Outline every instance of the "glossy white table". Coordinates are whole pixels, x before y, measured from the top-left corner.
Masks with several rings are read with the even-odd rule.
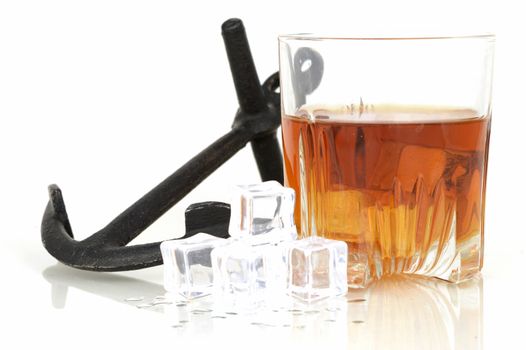
[[[198,299],[183,305],[178,302],[145,307],[157,297],[164,295],[161,267],[125,273],[98,273],[75,270],[57,263],[47,255],[36,238],[31,244],[14,244],[14,249],[8,253],[4,244],[2,254],[14,257],[13,268],[3,267],[2,316],[3,330],[2,342],[22,348],[44,346],[60,349],[71,348],[132,348],[157,347],[176,348],[196,346],[200,348],[245,348],[249,345],[256,349],[286,348],[329,349],[492,349],[504,341],[512,348],[521,348],[522,331],[521,318],[526,309],[523,297],[526,289],[521,279],[513,279],[507,274],[500,275],[490,266],[483,275],[470,282],[458,285],[430,280],[402,278],[385,279],[366,290],[350,292],[346,297],[334,298],[311,305],[297,303],[286,306],[258,309],[256,313],[223,308],[209,297]],[[524,250],[517,246],[517,258],[503,259],[503,267],[506,260],[524,264]],[[142,300],[126,300],[140,296]]]

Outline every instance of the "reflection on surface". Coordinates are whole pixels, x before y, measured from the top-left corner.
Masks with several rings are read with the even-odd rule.
[[[235,338],[240,329],[250,336],[261,337],[261,330],[283,344],[290,342],[290,334],[298,335],[291,344],[308,348],[320,348],[343,349],[351,348],[366,349],[449,349],[474,350],[482,348],[482,277],[457,286],[443,281],[399,276],[384,278],[366,290],[350,291],[346,297],[334,298],[310,305],[287,299],[252,310],[241,310],[215,303],[210,297],[195,300],[183,305],[177,302],[164,306],[170,325],[177,328],[179,332],[192,338],[204,333],[212,334],[218,330],[223,334]]]
[[[167,295],[159,298],[164,292],[161,285],[118,275],[78,271],[58,265],[45,270],[42,275],[52,284],[52,299],[54,307],[64,307],[69,286],[135,307],[142,305],[137,311],[148,310],[163,312],[166,319],[166,327],[173,327],[175,336],[182,340],[206,339],[211,342],[226,338],[235,346],[241,332],[246,337],[262,340],[260,346],[269,341],[287,347],[346,349],[350,348],[369,349],[482,349],[482,306],[483,282],[481,277],[459,285],[451,284],[442,281],[407,277],[385,277],[366,290],[353,290],[345,297],[333,298],[310,305],[287,298],[275,300],[269,305],[252,308],[243,308],[207,297],[189,301]],[[135,302],[125,300],[133,296],[144,296],[143,300]]]
[[[366,322],[360,327],[350,326],[348,336],[354,343],[362,345],[366,348],[379,349],[404,349],[417,349],[421,348],[432,349],[481,349],[482,339],[482,300],[483,290],[481,277],[465,283],[456,285],[447,283],[442,281],[412,278],[391,277],[384,279],[370,288]]]
[[[68,288],[72,287],[122,303],[128,303],[126,299],[139,296],[152,299],[156,296],[164,294],[164,289],[161,285],[138,279],[107,273],[85,271],[70,268],[60,264],[46,268],[42,273],[43,277],[51,284],[51,297],[53,306],[57,308],[63,308],[66,304]],[[150,308],[150,310],[159,311],[163,311],[156,308]]]

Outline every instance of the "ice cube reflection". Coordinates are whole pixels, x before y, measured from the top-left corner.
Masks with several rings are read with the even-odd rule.
[[[207,304],[210,312],[197,315],[199,322],[204,322],[203,318],[208,318],[207,327],[193,327],[190,323],[183,324],[177,329],[180,336],[191,338],[199,336],[218,337],[232,339],[234,348],[236,341],[243,341],[239,337],[240,332],[257,338],[260,346],[269,343],[307,349],[321,348],[342,349],[354,348],[365,349],[471,349],[482,349],[482,308],[483,282],[481,277],[459,284],[453,284],[438,280],[399,275],[386,277],[374,283],[367,289],[350,291],[346,297],[334,297],[315,304],[306,304],[291,298],[282,300],[280,305],[263,306],[258,309],[231,310],[217,303]],[[197,308],[192,303],[210,302],[212,296],[192,302],[182,308]],[[185,311],[173,304],[165,307],[175,309],[179,313]],[[167,315],[171,325],[179,323]]]

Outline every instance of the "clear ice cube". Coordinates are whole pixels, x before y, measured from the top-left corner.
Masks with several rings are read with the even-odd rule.
[[[279,247],[274,244],[251,245],[245,240],[239,240],[231,243],[231,244],[219,247],[212,251],[212,262],[216,291],[221,295],[227,299],[235,300],[242,304],[250,304],[258,302],[273,293],[283,292],[285,285],[285,274],[286,269],[284,264],[283,255]]]
[[[160,246],[164,265],[164,286],[167,291],[180,293],[187,298],[191,299],[207,295],[211,293],[213,285],[213,274],[211,260],[211,251],[215,248],[226,244],[227,240],[215,237],[205,233],[199,233],[191,237],[179,240],[171,240],[162,242]]]
[[[447,180],[444,178],[449,160],[448,153],[442,149],[429,147],[425,147],[413,145],[407,145],[401,151],[396,175],[401,184],[403,191],[410,192],[417,181],[418,176],[422,176],[425,180],[425,184],[429,189],[434,190],[440,181]]]
[[[284,261],[287,267],[286,277],[287,293],[292,296],[307,302],[315,301],[329,297],[346,294],[348,288],[347,281],[347,245],[344,241],[331,240],[319,237],[309,237],[304,239],[282,243],[282,247],[284,256]]]
[[[268,181],[262,183],[249,185],[235,186],[233,190],[233,195],[231,203],[231,216],[229,228],[229,232],[232,237],[239,238],[245,238],[250,237],[254,240],[258,240],[262,243],[275,242],[285,240],[296,239],[297,233],[293,218],[295,194],[293,189],[281,185],[275,181]]]

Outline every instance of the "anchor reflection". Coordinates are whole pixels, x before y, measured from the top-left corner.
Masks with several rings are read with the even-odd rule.
[[[77,270],[60,264],[46,268],[41,274],[51,285],[51,299],[53,307],[58,308],[64,308],[68,297],[68,289],[71,287],[96,295],[135,307],[137,302],[131,303],[126,301],[127,299],[140,296],[146,300],[151,299],[164,294],[164,289],[162,285],[139,279],[111,273],[105,273]],[[148,308],[148,310],[162,312],[162,308]]]

